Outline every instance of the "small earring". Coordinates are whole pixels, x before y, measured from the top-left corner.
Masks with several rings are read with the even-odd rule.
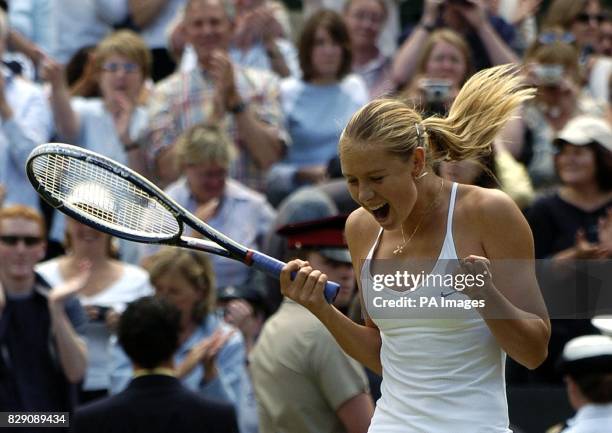
[[[423,172],[419,175],[415,177],[415,180],[419,180],[428,174],[428,173],[429,172],[425,171]]]

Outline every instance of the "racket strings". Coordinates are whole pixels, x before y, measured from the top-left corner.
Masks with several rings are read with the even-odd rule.
[[[106,226],[142,236],[169,238],[177,234],[180,228],[173,214],[150,195],[119,175],[99,166],[66,155],[44,154],[37,157],[33,163],[33,173],[40,184],[49,195],[84,217]]]

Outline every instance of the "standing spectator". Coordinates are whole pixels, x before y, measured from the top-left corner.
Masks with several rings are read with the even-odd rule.
[[[72,432],[101,433],[130,432],[145,431],[149,433],[159,433],[171,431],[177,433],[238,433],[233,407],[228,405],[206,400],[184,387],[174,375],[173,368],[173,355],[179,345],[180,325],[180,313],[175,306],[161,299],[147,297],[131,303],[121,317],[118,328],[119,343],[128,355],[133,366],[134,376],[126,390],[114,396],[78,409],[72,420]]]
[[[450,1],[446,0],[425,0],[424,10],[420,21],[400,47],[394,60],[393,69],[393,77],[396,83],[402,84],[411,80],[414,74],[417,59],[429,34],[439,27],[447,27],[465,37],[469,46],[476,71],[492,66],[509,63],[516,63],[520,60],[511,48],[515,33],[513,27],[498,17],[489,15],[483,0]]]
[[[366,433],[373,411],[373,404],[368,392],[366,377],[362,366],[346,355],[323,325],[306,308],[291,300],[285,298],[280,308],[266,323],[251,355],[249,367],[252,375],[260,416],[260,433],[270,433],[284,431],[295,433],[317,432],[322,433],[333,432]],[[327,274],[329,279],[340,283],[341,288],[334,305],[345,309],[354,293],[355,285],[350,256],[343,240],[343,229],[346,216],[320,219],[283,227],[277,232],[288,237],[291,250],[288,257],[299,256]]]
[[[38,209],[39,198],[27,179],[24,167],[28,156],[35,146],[48,141],[51,130],[51,117],[48,106],[42,91],[38,86],[16,75],[3,64],[0,64],[0,183],[6,191],[6,205],[19,203]],[[0,9],[0,58],[2,58],[6,47],[7,37],[9,29],[6,14]]]
[[[391,77],[391,57],[382,53],[376,43],[381,30],[388,16],[385,0],[350,0],[345,3],[344,17],[350,36],[352,48],[352,70],[363,78],[368,88],[371,99],[394,92],[396,87]]]
[[[305,23],[299,42],[300,63],[304,77],[300,80],[293,78],[285,79],[281,85],[281,101],[292,143],[285,158],[271,169],[267,181],[267,192],[271,203],[278,204],[284,197],[301,186],[320,182],[324,179],[328,163],[337,153],[337,143],[342,129],[356,110],[368,101],[369,97],[367,89],[362,79],[350,73],[352,62],[351,46],[347,27],[338,13],[330,10],[323,10],[316,13]]]
[[[52,288],[34,271],[34,265],[45,255],[44,222],[41,215],[33,209],[20,205],[15,205],[0,209],[0,351],[0,407],[6,411],[70,411],[74,402],[75,386],[84,376],[87,363],[87,350],[84,342],[77,332],[81,333],[87,319],[77,299],[72,296],[89,282],[90,271],[87,264],[81,265],[79,274]]]
[[[180,137],[175,147],[176,162],[180,172],[185,174],[164,191],[179,204],[216,229],[249,248],[260,250],[265,236],[275,215],[275,211],[266,201],[264,196],[246,187],[235,180],[228,178],[228,170],[234,156],[233,149],[226,135],[217,128],[197,124]],[[245,266],[242,263],[212,254],[211,258],[218,290],[228,286],[242,288],[251,284],[254,273],[253,269]]]
[[[84,334],[89,356],[87,371],[80,391],[79,402],[83,403],[106,396],[110,387],[111,365],[112,357],[110,339],[115,332],[118,319],[128,303],[140,297],[152,294],[148,274],[142,269],[114,259],[113,239],[108,235],[68,218],[66,227],[65,246],[67,254],[36,266],[36,270],[50,285],[59,285],[78,275],[80,271],[79,264],[81,260],[86,259],[91,263],[91,278],[79,293],[79,299],[84,307],[89,319],[84,328]]]
[[[557,31],[549,31],[541,34],[535,44],[528,49],[525,58],[526,69],[529,81],[537,88],[536,98],[525,105],[520,121],[514,125],[514,138],[505,140],[510,151],[527,166],[529,174],[536,189],[543,189],[556,183],[554,164],[554,151],[553,140],[571,118],[580,115],[603,116],[605,107],[593,99],[582,88],[582,77],[576,47],[571,44],[570,35]]]
[[[242,433],[247,431],[242,426],[252,422],[247,416],[245,396],[250,392],[251,386],[246,370],[245,348],[242,335],[215,314],[216,302],[216,294],[214,276],[211,265],[206,254],[169,247],[165,247],[147,260],[145,268],[150,272],[150,279],[157,296],[165,299],[180,310],[180,325],[179,346],[174,356],[176,376],[190,389],[199,393],[205,397],[232,403],[236,410]],[[115,346],[112,379],[112,392],[115,393],[125,388],[133,372],[130,361],[119,347]]]
[[[174,168],[172,149],[178,136],[190,127],[202,122],[217,125],[229,134],[238,153],[238,157],[230,168],[230,176],[256,190],[264,190],[263,177],[266,170],[283,155],[287,140],[278,98],[278,82],[273,74],[236,65],[229,59],[228,52],[233,35],[232,30],[234,17],[232,0],[189,0],[185,8],[183,24],[187,40],[195,48],[199,66],[188,72],[177,72],[158,84],[150,103],[150,124],[148,146],[149,159],[162,185],[166,185],[179,177]]]

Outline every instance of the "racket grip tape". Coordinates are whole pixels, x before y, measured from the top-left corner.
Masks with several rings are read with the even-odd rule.
[[[269,275],[278,279],[284,266],[286,265],[285,263],[267,255],[251,250],[249,255],[252,262],[253,267]],[[337,283],[329,281],[325,284],[324,292],[325,298],[330,303],[335,299],[340,287]],[[295,278],[296,273],[292,273],[292,278]]]

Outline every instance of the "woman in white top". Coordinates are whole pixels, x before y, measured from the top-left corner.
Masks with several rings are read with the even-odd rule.
[[[88,350],[88,366],[79,398],[80,404],[106,395],[110,386],[111,362],[112,356],[110,340],[118,321],[119,315],[129,303],[143,296],[147,296],[153,293],[147,272],[138,267],[113,259],[112,238],[108,235],[77,222],[67,217],[66,234],[66,246],[67,254],[38,265],[36,271],[52,286],[59,284],[73,277],[79,272],[79,263],[83,260],[88,260],[91,264],[91,276],[87,285],[79,294],[79,298],[89,317],[89,321],[85,329],[85,338]]]
[[[365,314],[365,327],[352,322],[324,300],[322,290],[327,277],[299,259],[288,263],[281,276],[282,293],[305,306],[322,321],[349,355],[382,375],[381,396],[369,429],[371,433],[393,432],[444,433],[509,432],[504,377],[505,354],[532,369],[546,359],[550,325],[535,276],[533,261],[533,240],[527,222],[511,199],[500,191],[446,182],[435,174],[432,166],[443,159],[461,160],[489,152],[492,140],[516,108],[533,94],[507,66],[482,71],[471,78],[457,96],[447,118],[424,118],[400,101],[383,99],[371,102],[356,113],[343,132],[339,146],[342,169],[353,199],[361,205],[347,220],[346,235],[355,268],[359,273],[361,296]],[[393,274],[398,269],[428,278],[427,282],[411,286]],[[428,269],[412,269],[418,260],[430,262]],[[429,275],[443,277],[429,283]],[[430,303],[423,307],[421,297]],[[298,272],[293,282],[291,272]]]

